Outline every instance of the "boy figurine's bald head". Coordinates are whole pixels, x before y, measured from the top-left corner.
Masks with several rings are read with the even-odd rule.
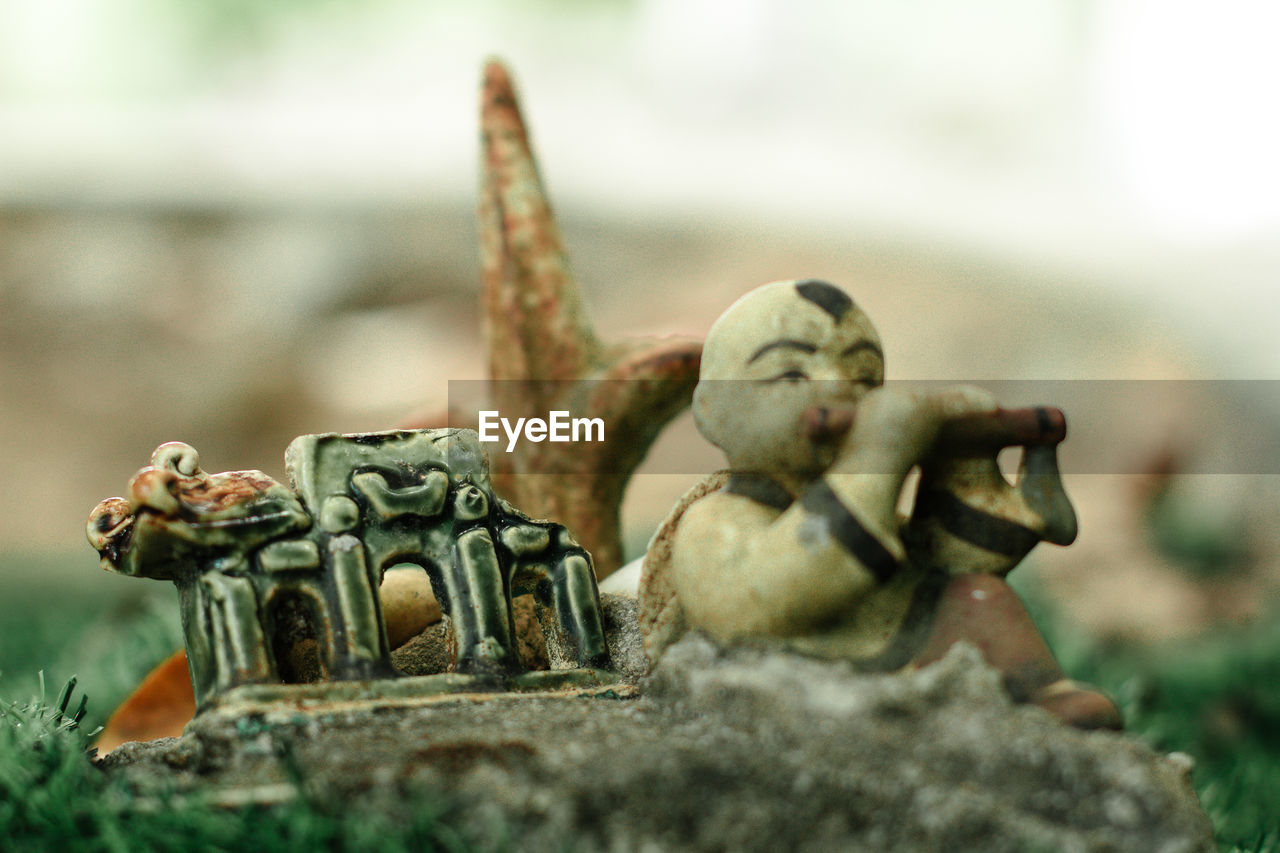
[[[740,298],[715,322],[705,342],[699,383],[694,396],[694,418],[703,436],[724,450],[733,469],[810,477],[830,466],[839,442],[818,440],[804,425],[806,411],[849,411],[869,391],[884,383],[884,361],[879,336],[867,317],[844,291],[822,280],[776,282],[762,286]]]

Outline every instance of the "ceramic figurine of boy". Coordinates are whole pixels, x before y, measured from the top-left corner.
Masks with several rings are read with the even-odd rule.
[[[926,394],[884,387],[884,357],[879,338],[868,318],[842,290],[813,280],[770,283],[740,298],[713,326],[706,341],[693,410],[700,433],[726,453],[730,469],[708,478],[681,501],[661,528],[647,552],[641,582],[641,626],[651,661],[690,627],[722,643],[771,643],[823,658],[848,660],[867,670],[892,670],[936,661],[957,639],[971,641],[998,670],[1015,700],[1035,703],[1080,728],[1120,728],[1119,712],[1104,695],[1067,680],[1004,577],[1039,540],[1065,545],[1075,538],[1076,520],[1057,473],[1056,446],[1066,435],[1061,413],[1052,409],[1004,410],[985,392],[964,386]],[[1017,487],[1008,485],[996,465],[996,455],[1005,445],[1025,448]],[[897,511],[905,479],[917,466],[922,471],[914,508],[905,519]]]

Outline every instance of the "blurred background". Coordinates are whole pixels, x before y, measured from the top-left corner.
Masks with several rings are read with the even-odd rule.
[[[117,644],[131,674],[174,637],[134,646],[98,624],[172,616],[172,590],[101,574],[82,533],[88,510],[123,486],[163,440],[194,444],[208,471],[257,468],[281,478],[283,449],[297,433],[388,429],[411,413],[444,408],[450,380],[482,378],[475,198],[478,84],[483,60],[496,54],[513,69],[542,168],[590,314],[605,337],[672,333],[700,337],[732,299],[766,280],[816,276],[844,285],[874,319],[886,344],[889,378],[957,381],[1052,380],[1064,399],[1010,400],[1062,404],[1074,423],[1103,423],[1106,465],[1084,448],[1067,471],[1083,524],[1077,546],[1043,551],[1015,575],[1082,676],[1109,679],[1131,715],[1181,712],[1195,727],[1147,730],[1160,748],[1205,752],[1218,736],[1236,777],[1242,751],[1276,749],[1280,699],[1255,683],[1280,673],[1275,604],[1280,578],[1280,526],[1276,501],[1280,287],[1280,120],[1273,103],[1280,76],[1280,12],[1263,0],[976,0],[968,2],[642,0],[432,1],[166,0],[0,0],[0,482],[0,591],[7,622],[0,634],[1,693],[12,695],[41,667],[99,667]],[[700,446],[686,419],[664,436],[628,497],[624,520],[633,556],[675,498],[696,478],[662,462]],[[88,690],[105,714],[132,675]],[[1170,660],[1201,661],[1193,674],[1168,675]],[[1166,699],[1185,687],[1186,710]]]

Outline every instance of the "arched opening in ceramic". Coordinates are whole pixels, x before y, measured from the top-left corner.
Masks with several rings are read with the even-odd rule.
[[[312,594],[304,590],[285,588],[272,593],[268,606],[269,641],[281,683],[311,683],[329,680],[329,662],[325,658],[329,639],[326,621],[321,618],[323,604]]]

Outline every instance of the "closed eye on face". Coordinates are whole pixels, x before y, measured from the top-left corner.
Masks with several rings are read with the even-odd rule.
[[[852,381],[872,387],[882,384],[883,380],[883,354],[879,346],[873,342],[864,340],[854,343],[843,351],[842,358],[850,367],[850,372],[857,374]]]
[[[884,356],[880,347],[872,341],[866,340],[862,340],[854,343],[844,350],[842,356],[847,358],[858,354],[862,352],[868,352],[874,354],[878,360],[883,361]]]
[[[815,353],[818,348],[816,344],[794,339],[780,339],[768,343],[756,350],[747,361],[747,365],[752,364],[767,353],[776,350],[791,350],[809,354]]]

